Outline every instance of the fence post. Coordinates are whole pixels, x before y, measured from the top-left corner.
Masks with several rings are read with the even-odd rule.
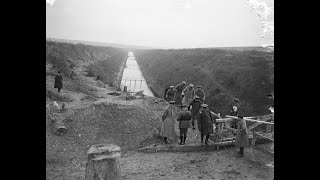
[[[119,146],[111,144],[96,144],[98,145],[94,145],[87,151],[88,157],[86,167],[85,176],[85,180],[120,180],[121,178],[120,164],[119,161],[121,155],[121,151]]]

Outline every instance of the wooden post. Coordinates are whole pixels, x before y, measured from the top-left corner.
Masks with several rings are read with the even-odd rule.
[[[253,152],[253,148],[255,145],[256,139],[256,135],[254,131],[251,133],[253,133],[253,137],[251,141],[250,150],[251,157],[252,161],[255,161]]]
[[[217,145],[217,149],[219,149],[219,144],[221,141],[221,137],[223,129],[223,123],[218,123],[218,130],[216,138],[216,143],[219,143]]]
[[[66,134],[67,132],[67,128],[63,122],[62,123],[62,119],[58,118],[58,119],[54,117],[51,117],[49,114],[50,119],[50,123],[51,122],[53,127],[53,131],[55,134],[60,136]]]
[[[54,133],[60,136],[67,133],[67,129],[65,125],[63,124],[65,123],[60,122],[56,122],[54,125]]]
[[[97,145],[90,146],[92,147],[87,151],[88,157],[86,167],[85,176],[85,180],[120,180],[121,178],[120,164],[119,161],[121,154],[120,147],[116,145],[110,144],[97,144]]]

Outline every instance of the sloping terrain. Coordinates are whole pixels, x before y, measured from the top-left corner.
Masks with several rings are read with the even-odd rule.
[[[146,146],[163,144],[163,140],[158,135],[158,130],[161,125],[161,116],[167,103],[157,98],[143,97],[128,101],[124,100],[127,94],[120,92],[120,97],[106,94],[117,90],[112,84],[101,80],[97,80],[97,74],[93,76],[88,76],[90,64],[94,64],[93,68],[114,82],[121,68],[123,59],[128,53],[124,51],[115,50],[83,45],[76,45],[59,43],[47,44],[47,51],[48,57],[55,57],[54,60],[47,59],[46,87],[47,93],[46,140],[46,180],[84,180],[87,153],[91,145],[99,143],[112,143],[120,146],[122,154],[121,161],[121,174],[124,179],[193,179],[197,178],[208,179],[273,179],[273,169],[264,165],[273,160],[260,152],[256,152],[257,162],[250,162],[247,151],[244,159],[235,158],[232,150],[225,153],[218,151],[202,153],[162,153],[154,154],[137,152],[136,150]],[[63,87],[60,94],[53,88],[55,72],[59,69],[63,71]],[[54,133],[52,119],[57,119],[64,123],[67,129],[66,134],[58,135]],[[187,144],[199,143],[199,135],[198,131],[189,130]],[[62,111],[48,108],[54,100],[61,106],[64,102],[66,110]],[[94,63],[101,62],[109,68],[97,70],[102,67]],[[176,118],[180,110],[175,106],[174,113]],[[176,134],[179,134],[178,122],[175,123]],[[69,77],[68,71],[74,71],[75,76]],[[171,145],[177,146],[177,141],[171,141]],[[75,64],[70,67],[68,59]]]
[[[139,65],[146,79],[151,82],[150,84],[152,88],[158,96],[163,97],[163,93],[165,88],[170,85],[176,85],[184,80],[189,84],[202,85],[206,95],[206,102],[213,111],[220,112],[223,116],[230,113],[233,96],[239,99],[241,108],[238,110],[245,116],[249,116],[269,114],[268,106],[273,105],[273,101],[267,98],[266,94],[273,92],[274,83],[273,76],[273,53],[263,48],[243,47],[245,48],[222,48],[200,49],[158,50],[135,50],[134,54]]]
[[[120,67],[126,59],[127,55],[127,51],[124,49],[109,47],[102,47],[80,44],[74,44],[54,42],[50,42],[46,41],[46,60],[48,68],[51,67],[56,71],[60,70],[66,77],[70,77],[72,75],[72,71],[74,71],[78,68],[82,70],[81,68],[85,69],[85,75],[90,77],[94,77],[100,80],[104,83],[112,85],[114,84],[120,70]],[[47,75],[51,73],[47,71]],[[82,66],[78,67],[80,63]],[[51,75],[55,75],[52,72]]]

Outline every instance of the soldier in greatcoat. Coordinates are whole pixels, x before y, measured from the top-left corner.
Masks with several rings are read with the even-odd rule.
[[[174,97],[175,93],[174,86],[169,86],[170,89],[167,91],[166,96],[166,100],[169,101],[174,101]]]
[[[167,100],[166,98],[167,94],[167,93],[170,88],[169,85],[166,89],[165,87],[164,94],[164,100],[168,101]]]
[[[238,115],[237,122],[237,127],[235,145],[237,148],[238,146],[240,150],[237,154],[241,157],[244,157],[244,147],[248,147],[249,145],[248,131],[247,129],[246,122],[241,115]]]
[[[181,97],[182,92],[186,86],[186,82],[184,81],[182,81],[182,82],[177,85],[176,85],[175,89],[176,89],[175,97],[175,101],[177,105],[182,105],[182,95]]]
[[[160,134],[160,136],[164,137],[164,141],[167,145],[168,143],[168,138],[173,139],[175,139],[175,121],[173,117],[173,109],[172,109],[175,102],[176,101],[170,101],[168,106],[166,107],[164,112],[162,116],[163,123],[162,126]]]
[[[194,98],[195,93],[194,86],[193,84],[189,84],[182,92],[182,98],[183,96],[182,103],[183,104],[189,104]]]
[[[60,93],[60,91],[63,85],[62,82],[63,79],[61,74],[60,73],[62,72],[58,71],[58,73],[55,77],[55,81],[54,88],[57,88],[59,93]]]
[[[199,99],[203,104],[205,100],[205,94],[203,89],[200,89],[203,87],[199,85],[198,87],[197,85],[197,88],[195,92],[195,96],[196,94],[199,98]]]
[[[189,107],[191,107],[191,112],[192,124],[192,128],[195,129],[195,122],[197,119],[197,123],[199,131],[200,131],[199,126],[199,113],[201,106],[202,102],[200,101],[198,96],[196,95],[195,94],[195,99],[189,103]]]
[[[213,134],[213,124],[214,122],[207,104],[202,104],[202,108],[199,115],[199,121],[198,128],[200,128],[201,137],[201,145],[207,145],[208,147],[208,140],[210,136],[210,134]],[[205,139],[205,143],[203,143],[204,136],[206,136]],[[200,127],[199,126],[200,124]]]

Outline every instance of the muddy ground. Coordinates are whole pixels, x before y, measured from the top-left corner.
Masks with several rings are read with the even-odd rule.
[[[274,173],[272,166],[266,165],[273,162],[273,158],[258,151],[254,151],[256,162],[250,160],[248,149],[245,149],[245,158],[237,158],[234,154],[236,149],[222,149],[209,152],[190,152],[186,153],[178,152],[170,152],[146,153],[138,152],[137,149],[154,144],[155,145],[163,144],[162,140],[157,135],[159,126],[161,125],[161,117],[164,107],[168,105],[164,102],[155,102],[160,99],[144,97],[129,101],[125,101],[125,94],[118,96],[107,95],[117,89],[108,86],[102,87],[98,85],[97,81],[92,78],[84,76],[83,69],[80,68],[75,71],[78,75],[76,80],[64,79],[64,87],[59,95],[67,96],[73,100],[69,102],[64,102],[67,110],[62,112],[58,111],[47,110],[46,149],[46,175],[48,180],[83,180],[84,178],[86,159],[86,153],[91,145],[99,143],[112,143],[120,146],[122,150],[121,165],[121,174],[124,179],[134,179],[138,180],[153,179],[230,179],[273,179]],[[51,117],[62,120],[65,124],[68,130],[66,134],[59,136],[53,133],[51,121]],[[195,144],[199,143],[199,133],[190,129],[188,133],[187,144]],[[90,94],[74,90],[73,86],[76,82],[90,88]],[[52,75],[47,75],[47,89],[56,93],[56,89],[52,89],[54,78]],[[47,97],[47,104],[54,102]],[[177,141],[172,141],[172,145],[178,146]],[[176,132],[178,135],[178,121],[176,124]],[[176,116],[180,109],[176,108],[175,112]],[[62,101],[57,103],[61,105]]]

